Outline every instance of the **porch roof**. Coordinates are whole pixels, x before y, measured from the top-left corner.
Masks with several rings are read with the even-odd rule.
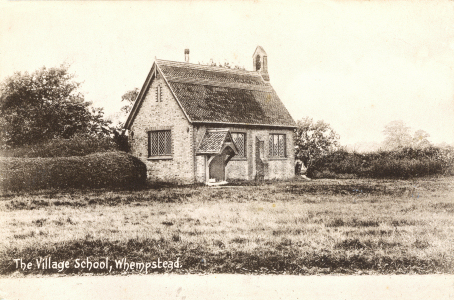
[[[204,154],[219,154],[223,151],[225,143],[229,145],[234,151],[236,155],[238,150],[232,138],[229,130],[224,130],[216,129],[214,130],[207,130],[196,152],[197,155]]]

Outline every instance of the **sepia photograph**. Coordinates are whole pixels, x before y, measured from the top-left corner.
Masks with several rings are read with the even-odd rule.
[[[0,300],[29,299],[341,299],[454,299],[454,1],[285,0],[281,1],[0,1]]]

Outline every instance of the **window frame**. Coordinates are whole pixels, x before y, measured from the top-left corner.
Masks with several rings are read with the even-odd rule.
[[[160,130],[151,130],[147,131],[147,142],[148,158],[151,159],[155,158],[160,159],[171,158],[173,154],[173,150],[172,129],[162,129]],[[162,138],[164,139],[164,152],[160,151],[159,133],[164,133]],[[157,145],[157,151],[153,154],[153,139],[156,139]],[[169,136],[168,138],[166,137],[167,133]],[[157,137],[153,137],[154,134]]]
[[[269,140],[268,147],[269,147],[268,151],[268,155],[270,159],[285,159],[288,157],[287,154],[287,138],[285,133],[269,133]],[[283,151],[282,156],[280,152],[281,146],[280,148],[281,143],[283,143]],[[276,140],[277,142],[277,148],[275,148],[276,146]],[[282,141],[281,140],[280,136],[281,138],[282,136]]]
[[[235,137],[233,136],[240,134],[244,136],[243,143],[243,149],[244,155],[239,155],[241,154],[236,155],[231,159],[234,160],[242,160],[247,159],[247,134],[246,132],[238,131],[233,131],[235,132],[231,132],[232,139],[237,147],[238,149],[238,145],[236,144]]]

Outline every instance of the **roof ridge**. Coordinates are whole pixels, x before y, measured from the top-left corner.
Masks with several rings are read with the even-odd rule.
[[[273,90],[272,85],[256,85],[245,83],[234,83],[224,82],[206,79],[194,79],[181,77],[169,76],[168,81],[174,83],[181,83],[211,86],[230,88],[249,90],[253,90],[265,92],[272,92]]]
[[[211,66],[199,64],[183,62],[159,59],[156,58],[156,62],[160,63],[161,62],[165,62],[182,67],[197,69],[209,70],[215,72],[228,72],[243,75],[251,75],[259,77],[261,77],[260,73],[253,71],[238,69],[233,69],[224,67],[216,66]]]

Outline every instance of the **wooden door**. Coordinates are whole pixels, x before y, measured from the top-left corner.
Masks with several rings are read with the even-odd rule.
[[[225,180],[225,163],[224,165],[225,158],[225,154],[224,156],[222,152],[220,155],[216,155],[211,161],[209,167],[209,178],[214,180],[215,178],[216,182],[223,181]]]

